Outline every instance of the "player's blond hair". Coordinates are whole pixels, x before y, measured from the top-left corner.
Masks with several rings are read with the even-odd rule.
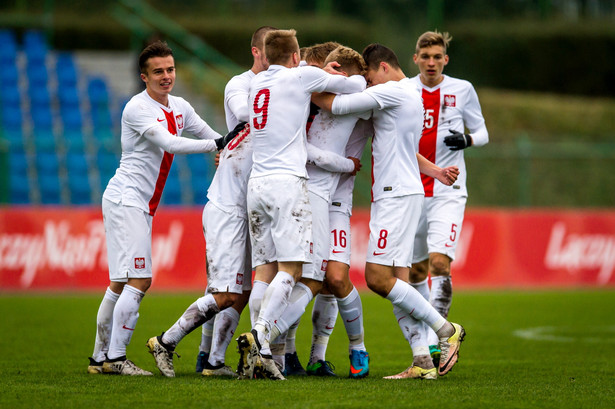
[[[265,54],[269,64],[275,64],[282,65],[288,61],[293,53],[299,53],[299,45],[296,36],[296,32],[293,28],[289,30],[277,30],[269,31],[265,36]]]
[[[340,46],[339,42],[329,41],[329,42],[321,43],[313,45],[307,48],[305,53],[304,60],[309,64],[314,64],[322,67],[325,65],[325,61],[328,55],[334,50]]]
[[[441,33],[437,31],[428,31],[422,34],[418,39],[416,45],[416,54],[418,54],[420,49],[429,47],[434,46],[442,46],[445,54],[446,54],[448,46],[453,37],[447,32]]]
[[[329,54],[323,64],[326,65],[330,62],[334,61],[340,64],[339,70],[343,71],[351,75],[364,75],[367,70],[367,66],[362,56],[356,51],[351,48],[343,46],[339,46]]]

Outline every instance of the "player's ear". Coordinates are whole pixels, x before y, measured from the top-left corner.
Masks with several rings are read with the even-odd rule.
[[[147,76],[143,73],[141,73],[140,76],[141,80],[146,83],[147,81]]]
[[[413,61],[416,65],[418,60],[418,55],[416,54],[414,54],[413,57]],[[444,57],[448,58],[447,56]]]
[[[444,65],[445,67],[448,63],[449,61],[449,57],[446,53],[444,56]]]

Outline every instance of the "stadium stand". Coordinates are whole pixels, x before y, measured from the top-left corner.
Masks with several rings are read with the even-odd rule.
[[[119,121],[123,107],[128,100],[127,95],[117,95],[117,89],[113,90],[102,72],[92,71],[92,64],[82,64],[75,52],[55,51],[49,45],[44,32],[39,30],[27,30],[21,33],[6,29],[0,29],[0,62],[3,68],[3,80],[0,84],[0,143],[8,147],[7,155],[9,172],[7,197],[10,204],[99,205],[102,193],[118,166],[120,152]],[[188,155],[184,157],[176,157],[166,185],[162,201],[167,204],[202,205],[207,201],[206,190],[213,175],[213,157],[206,155]]]

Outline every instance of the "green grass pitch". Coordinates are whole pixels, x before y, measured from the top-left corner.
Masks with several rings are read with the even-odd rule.
[[[383,376],[403,371],[411,361],[411,352],[397,325],[389,302],[368,292],[362,293],[365,319],[366,344],[371,357],[370,377],[362,380],[348,380],[347,337],[339,319],[328,348],[328,359],[336,365],[337,379],[291,378],[287,382],[204,379],[193,371],[201,332],[197,330],[184,339],[177,350],[182,359],[175,358],[177,377],[169,380],[159,374],[145,346],[146,339],[168,328],[199,294],[148,294],[141,305],[140,318],[128,351],[128,357],[143,368],[155,371],[155,377],[126,377],[86,374],[86,368],[93,345],[96,313],[103,291],[98,294],[0,295],[0,408],[111,407],[150,408],[186,407],[213,408],[422,408],[611,408],[615,407],[615,289],[604,290],[522,291],[456,291],[450,318],[464,325],[468,335],[462,346],[460,360],[451,373],[434,381],[404,380],[382,380]],[[309,308],[297,333],[298,352],[303,365],[308,360],[311,332]],[[227,352],[227,363],[235,367],[238,356],[233,342]],[[248,313],[242,315],[237,334],[248,329]]]

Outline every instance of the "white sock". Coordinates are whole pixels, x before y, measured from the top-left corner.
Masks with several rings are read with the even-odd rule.
[[[397,278],[396,283],[386,297],[390,301],[416,319],[423,321],[437,332],[441,328],[448,322],[435,310],[431,304],[420,295],[418,291],[409,284]]]
[[[274,361],[275,361],[281,372],[283,372],[285,368],[285,348],[284,335],[277,337],[275,341],[270,344],[270,348],[272,357]]]
[[[352,290],[345,298],[337,298],[337,304],[339,308],[339,312],[345,326],[349,341],[349,350],[365,350],[364,339],[364,332],[362,306],[361,298],[356,288],[354,286]]]
[[[113,313],[113,322],[108,354],[107,355],[109,359],[114,359],[126,356],[126,349],[130,341],[138,320],[139,316],[138,310],[145,293],[130,285],[126,284],[116,303]]]
[[[312,291],[308,286],[301,282],[297,282],[290,295],[288,304],[286,308],[279,318],[272,327],[271,330],[270,339],[272,340],[276,338],[281,334],[286,333],[291,325],[299,320],[305,311],[307,306],[313,297]]]
[[[300,321],[300,319],[299,319],[289,327],[286,336],[285,349],[285,353],[289,353],[291,354],[296,352],[296,346],[295,342],[296,340],[296,334]]]
[[[254,327],[259,333],[259,342],[265,348],[265,340],[271,329],[272,324],[278,319],[288,306],[290,295],[295,284],[293,277],[288,273],[283,271],[279,271],[274,278],[265,292],[262,302],[258,319]],[[265,335],[264,339],[260,339],[261,335]],[[272,336],[270,339],[276,338]],[[267,354],[267,350],[263,353]]]
[[[202,352],[210,353],[212,342],[213,333],[214,325],[214,320],[207,320],[202,326],[201,345],[200,343],[199,351]]]
[[[429,355],[429,350],[427,338],[428,330],[433,332],[423,321],[419,321],[397,306],[394,306],[393,311],[403,335],[409,344],[412,350],[413,356],[416,357],[420,355]]]
[[[334,295],[330,294],[317,294],[312,311],[312,318],[313,330],[309,364],[312,364],[320,360],[325,360],[329,338],[333,331],[338,313],[338,306]]]
[[[99,307],[97,318],[97,328],[94,349],[92,357],[95,361],[100,362],[104,361],[109,348],[110,338],[112,332],[113,316],[113,312],[117,301],[120,295],[115,293],[108,287]]]
[[[426,279],[420,282],[415,283],[411,283],[411,284],[425,299],[429,301],[430,295],[430,290],[428,282],[428,281],[427,277]]]
[[[269,285],[268,283],[261,281],[255,280],[253,283],[253,287],[249,299],[249,305],[251,324],[252,329],[256,324],[261,308],[262,300],[267,289]]]
[[[162,342],[170,347],[174,349],[181,340],[188,334],[202,325],[220,311],[215,299],[211,293],[201,297],[191,304],[173,326],[166,331],[162,337]]]
[[[448,316],[452,301],[452,281],[450,276],[437,276],[431,278],[432,285],[431,286],[430,302],[439,313],[446,319]]]
[[[227,348],[232,339],[240,319],[240,314],[232,306],[220,312],[213,320],[208,320],[215,322],[214,327],[214,335],[209,358],[209,363],[215,366],[225,363],[225,356]]]

